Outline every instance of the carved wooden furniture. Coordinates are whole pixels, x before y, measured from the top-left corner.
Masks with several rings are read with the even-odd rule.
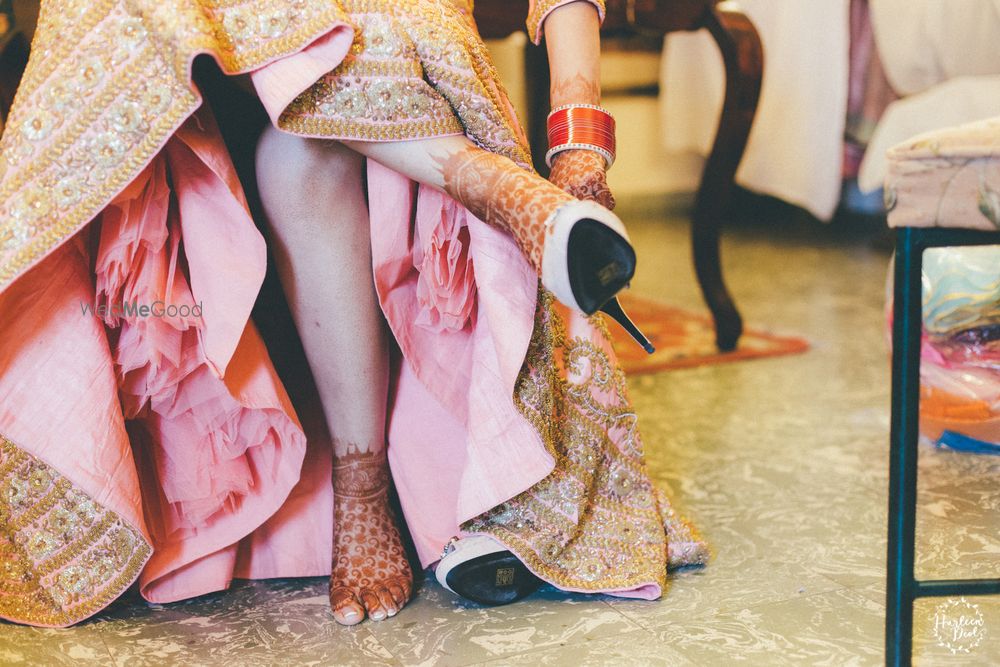
[[[725,101],[715,143],[707,161],[696,200],[692,223],[692,239],[695,270],[705,299],[715,319],[718,348],[724,351],[734,350],[742,332],[742,319],[724,283],[720,263],[719,240],[720,227],[733,193],[736,170],[742,158],[758,103],[763,71],[763,54],[760,39],[752,23],[733,3],[714,0],[608,0],[608,10],[601,34],[612,37],[642,35],[662,36],[670,32],[707,29],[718,44],[725,64],[727,85]],[[526,55],[529,115],[527,128],[538,170],[546,174],[543,161],[547,143],[546,130],[549,89],[548,63],[544,48],[529,46]],[[475,0],[475,13],[481,34],[487,38],[502,38],[524,28],[523,20],[527,10],[528,0]]]

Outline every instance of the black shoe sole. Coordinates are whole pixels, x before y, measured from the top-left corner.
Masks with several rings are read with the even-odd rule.
[[[494,606],[508,604],[521,599],[532,593],[541,586],[542,581],[525,567],[523,563],[509,551],[502,551],[477,557],[458,565],[447,573],[446,579],[448,586],[459,595],[472,601],[485,605]]]
[[[631,245],[616,232],[596,220],[582,219],[575,223],[569,235],[567,252],[570,286],[577,303],[586,315],[591,315],[599,310],[603,305],[628,284],[635,272],[636,260],[635,252]]]

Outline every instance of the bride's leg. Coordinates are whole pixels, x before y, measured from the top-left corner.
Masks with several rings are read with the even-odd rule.
[[[509,231],[540,275],[542,251],[544,242],[544,223],[559,205],[574,200],[572,196],[534,173],[521,168],[509,159],[479,148],[464,136],[450,136],[429,139],[398,142],[344,142],[347,146],[416,181],[444,190],[483,221]]]
[[[299,138],[267,128],[257,150],[258,183],[271,234],[272,245],[281,282],[307,356],[334,442],[335,550],[330,595],[337,622],[355,625],[368,614],[374,621],[396,614],[410,597],[412,577],[387,500],[389,473],[385,455],[385,430],[388,375],[387,333],[374,289],[367,204],[363,192],[363,157],[339,144]]]

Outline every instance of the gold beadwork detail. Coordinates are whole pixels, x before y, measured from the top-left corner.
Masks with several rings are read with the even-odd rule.
[[[532,163],[527,145],[512,114],[508,95],[501,85],[499,75],[462,2],[457,4],[448,0],[345,0],[343,4],[357,30],[350,54],[341,65],[297,98],[281,115],[278,127],[302,135],[366,141],[395,141],[464,133],[487,150],[506,156],[527,169]]]
[[[153,550],[139,531],[126,524],[120,516],[97,505],[57,471],[0,435],[0,617],[22,623],[50,626],[67,626],[91,616],[120,595],[138,576]],[[60,534],[49,532],[48,527],[64,527]]]
[[[0,290],[95,216],[138,173],[178,127],[201,103],[189,80],[189,63],[198,52],[213,53],[230,73],[248,71],[274,59],[293,53],[347,18],[336,3],[314,0],[289,3],[284,0],[190,0],[159,5],[122,0],[70,0],[43,4],[31,57],[0,146]],[[157,87],[170,93],[171,99],[157,111],[144,136],[136,144],[121,134],[111,135],[128,144],[110,169],[101,167],[90,145],[109,120],[115,100],[133,101],[148,112],[150,105],[143,104],[141,91]],[[82,104],[72,105],[70,122],[54,127],[44,141],[32,142],[19,131],[32,111],[53,108],[48,95],[58,85],[86,88]],[[227,18],[234,12],[256,17],[294,17],[288,28],[274,38],[254,27],[244,38],[227,31]],[[86,196],[62,201],[52,197],[62,169],[90,179]],[[44,205],[31,210],[41,213],[36,220],[12,215],[13,209],[29,191],[25,184],[38,184]],[[135,34],[138,30],[148,36],[140,48],[120,57],[115,49],[121,34]],[[88,57],[96,58],[93,66],[76,71]],[[123,65],[119,58],[131,60]]]

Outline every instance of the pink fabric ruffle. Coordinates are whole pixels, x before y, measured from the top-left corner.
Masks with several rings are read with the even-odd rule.
[[[115,360],[125,418],[135,418],[148,409],[152,398],[169,394],[182,378],[204,363],[205,359],[197,339],[197,331],[203,326],[199,318],[192,315],[171,317],[127,315],[123,311],[130,306],[150,305],[162,300],[166,304],[195,306],[180,260],[179,232],[175,207],[170,206],[171,191],[167,181],[167,160],[161,154],[105,210],[101,219],[99,247],[95,264],[97,304],[108,308],[101,319],[117,336]]]
[[[169,601],[224,588],[238,570],[264,576],[322,574],[329,569],[329,531],[314,531],[316,538],[300,540],[303,567],[286,568],[285,559],[269,557],[269,540],[254,538],[242,552],[237,545],[268,521],[270,531],[300,533],[292,524],[318,521],[314,510],[301,502],[277,519],[276,515],[300,480],[307,439],[249,317],[267,266],[265,245],[248,212],[245,199],[211,114],[204,108],[185,123],[152,162],[102,213],[94,265],[96,288],[95,308],[108,330],[122,407],[142,483],[144,514],[156,550],[141,578],[143,594],[152,601]],[[310,479],[309,491],[320,511],[330,490]],[[272,571],[268,564],[279,564],[285,569]]]
[[[181,241],[181,211],[199,216],[199,225],[225,227],[224,219],[211,219],[188,200],[209,191],[226,192],[225,182],[209,187],[214,174],[206,162],[191,164],[197,157],[186,143],[183,130],[103,212],[95,268],[98,304],[105,306],[104,323],[117,332],[114,357],[125,418],[140,420],[150,436],[151,454],[169,511],[163,519],[161,539],[170,539],[177,531],[188,535],[219,511],[233,511],[255,486],[251,457],[259,473],[273,474],[281,441],[303,441],[298,424],[279,410],[265,411],[245,408],[234,398],[208,361],[203,313],[206,304],[193,293]],[[227,333],[238,340],[253,300],[232,304],[239,310],[224,319],[233,324]],[[255,257],[262,257],[262,240],[250,221],[241,232],[260,243],[238,242],[251,252],[243,260],[251,266]],[[232,196],[227,207],[248,220],[244,202]],[[258,261],[256,269],[245,272],[251,285],[259,285],[264,273]],[[209,180],[198,189],[184,188],[184,181],[199,177]],[[177,185],[173,199],[167,172]],[[134,309],[148,307],[152,314],[143,316]],[[217,308],[223,303],[216,297],[208,305]],[[203,112],[199,125],[211,121]],[[217,360],[223,368],[228,359]]]
[[[390,417],[389,458],[397,485],[409,486],[405,478],[423,474],[424,467],[403,463],[426,446],[440,448],[465,461],[456,488],[416,499],[399,495],[409,523],[416,507],[432,516],[437,525],[424,535],[411,531],[422,557],[440,550],[441,544],[433,545],[446,526],[454,533],[458,525],[532,486],[554,469],[554,463],[533,426],[521,414],[511,401],[534,326],[538,278],[509,234],[485,223],[463,209],[455,219],[459,205],[436,189],[416,185],[404,176],[369,159],[367,175],[375,283],[382,308],[407,365],[426,391],[409,391],[410,384],[402,384]],[[440,256],[444,249],[435,249],[436,240],[465,238],[461,229],[468,229],[468,244],[463,243],[474,271],[475,293],[467,303],[473,308],[465,327],[437,330],[417,323],[437,316],[428,309],[432,302],[417,296],[428,278],[419,273],[414,256]],[[433,415],[443,409],[451,416],[447,421],[431,417],[408,420],[404,414]],[[463,301],[466,282],[451,280],[457,302]],[[402,432],[393,428],[396,421],[409,424]],[[457,437],[452,423],[461,427]]]
[[[472,319],[476,298],[475,274],[469,250],[470,236],[466,217],[467,210],[442,193],[429,188],[422,190],[417,204],[416,233],[418,238],[413,250],[413,265],[418,271],[416,297],[421,309],[415,324],[437,333],[462,330],[467,324],[473,325]]]

